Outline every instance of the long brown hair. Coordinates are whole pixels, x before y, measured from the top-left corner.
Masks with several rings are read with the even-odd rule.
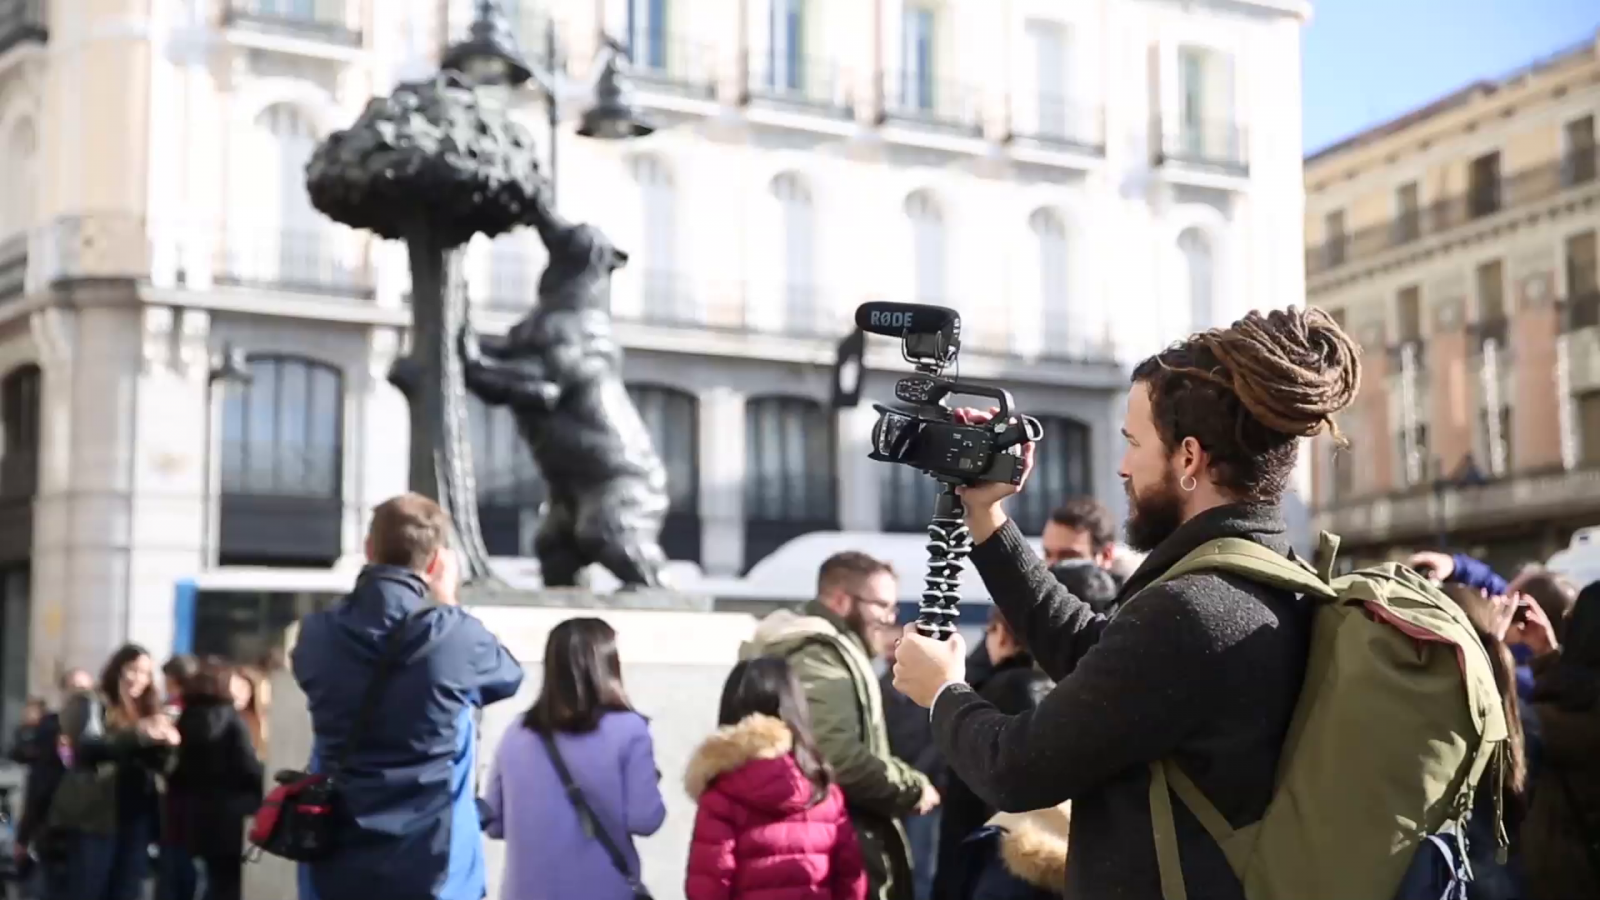
[[[1525,737],[1520,718],[1520,706],[1516,682],[1516,663],[1509,647],[1493,634],[1494,604],[1477,590],[1458,584],[1447,584],[1443,591],[1463,609],[1488,654],[1496,685],[1501,695],[1508,733],[1508,763],[1501,771],[1501,786],[1513,815],[1507,817],[1514,821],[1519,819],[1524,803],[1527,786],[1527,762]],[[1494,773],[1492,768],[1485,772],[1486,779]]]
[[[818,802],[826,796],[832,775],[816,745],[804,696],[796,675],[785,659],[778,657],[760,657],[739,662],[729,674],[720,701],[719,726],[735,725],[752,715],[762,715],[781,720],[790,730],[793,740],[792,754],[799,768],[813,784],[813,801]]]
[[[124,699],[121,695],[121,678],[124,669],[138,659],[151,657],[148,651],[138,644],[129,643],[122,646],[111,656],[101,674],[99,687],[104,699],[108,718],[121,726],[127,727],[137,723],[124,721]],[[154,673],[152,665],[152,679],[144,692],[132,701],[135,713],[141,720],[160,714],[160,697],[154,681]]]
[[[523,718],[525,728],[545,734],[592,732],[606,712],[633,711],[623,685],[620,662],[616,647],[616,635],[611,626],[597,618],[582,617],[564,620],[551,631],[545,647],[544,676],[539,697]]]

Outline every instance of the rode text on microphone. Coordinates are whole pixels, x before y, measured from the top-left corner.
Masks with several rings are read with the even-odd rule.
[[[956,311],[934,305],[872,302],[857,307],[856,324],[864,332],[900,339],[903,357],[917,372],[896,382],[895,397],[905,406],[891,407],[874,404],[880,416],[872,431],[871,459],[910,466],[937,480],[939,488],[934,513],[928,527],[928,565],[917,624],[920,633],[945,640],[954,633],[958,613],[960,567],[973,546],[956,486],[988,482],[1020,483],[1023,473],[1022,446],[1043,436],[1039,421],[1016,412],[1013,397],[1003,389],[959,383],[944,377],[945,370],[957,362],[962,324]],[[977,424],[958,423],[946,400],[954,394],[985,398],[999,409],[989,423]]]

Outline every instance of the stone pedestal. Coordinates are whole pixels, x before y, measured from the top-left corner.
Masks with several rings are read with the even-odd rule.
[[[682,788],[682,777],[691,753],[714,728],[721,688],[742,643],[752,635],[756,618],[744,613],[713,613],[708,599],[655,590],[599,596],[579,590],[519,591],[477,591],[464,598],[471,609],[522,663],[527,673],[519,696],[483,710],[477,781],[484,783],[501,736],[536,699],[542,680],[543,650],[549,631],[561,621],[578,615],[606,619],[616,630],[626,686],[634,706],[649,720],[667,813],[665,824],[656,835],[637,842],[645,881],[657,900],[681,900],[695,806]],[[310,755],[310,732],[304,697],[288,672],[274,675],[268,771],[302,767]],[[246,868],[245,900],[295,900],[294,867],[275,859],[266,858]],[[503,843],[485,839],[490,898],[497,898],[505,850]]]

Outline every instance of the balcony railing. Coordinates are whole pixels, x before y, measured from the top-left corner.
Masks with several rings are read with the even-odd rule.
[[[1471,330],[1473,340],[1474,350],[1481,353],[1483,344],[1490,340],[1494,340],[1502,352],[1507,349],[1509,332],[1509,320],[1502,316],[1473,323]]]
[[[362,32],[350,27],[346,3],[338,0],[226,0],[224,22],[227,26],[252,30],[281,36],[322,41],[347,46],[359,46],[362,42]]]
[[[1307,275],[1318,275],[1348,264],[1370,258],[1427,237],[1437,236],[1504,210],[1512,210],[1552,199],[1563,192],[1595,183],[1600,150],[1586,147],[1559,159],[1518,171],[1487,185],[1445,197],[1382,222],[1333,239],[1320,246],[1306,249]]]
[[[764,58],[749,57],[748,64],[747,100],[750,104],[847,120],[854,118],[854,102],[847,83],[839,66],[830,60],[806,57],[775,57],[769,55]]]
[[[1570,332],[1591,327],[1600,326],[1600,291],[1592,291],[1569,298],[1560,304],[1561,316],[1561,324],[1564,331]]]
[[[1031,98],[1017,98],[1013,101],[1016,105],[1009,137],[1011,141],[1032,143],[1048,148],[1079,149],[1101,154],[1105,148],[1103,111],[1098,107],[1073,102],[1067,98],[1041,95]]]
[[[1152,134],[1154,141],[1153,164],[1158,165],[1174,164],[1187,168],[1231,175],[1246,175],[1249,170],[1247,134],[1243,127],[1231,121],[1181,122],[1166,123],[1158,116],[1152,123]]]
[[[31,41],[43,43],[48,39],[48,0],[0,0],[0,54],[20,44]]]
[[[983,113],[980,92],[970,86],[934,79],[926,73],[886,70],[881,75],[880,82],[883,101],[880,117],[881,123],[904,125],[974,137],[983,137]]]
[[[1476,484],[1426,482],[1388,496],[1345,499],[1317,511],[1314,527],[1339,533],[1351,545],[1430,537],[1442,531],[1448,533],[1485,528],[1503,528],[1521,522],[1557,518],[1590,518],[1600,511],[1600,470],[1579,469],[1524,473]]]
[[[642,92],[665,92],[696,99],[715,100],[717,95],[716,47],[705,43],[683,39],[670,34],[652,32],[636,36],[629,49],[632,78]]]
[[[29,237],[27,233],[24,233],[0,240],[0,303],[25,293],[29,253]]]
[[[326,227],[294,230],[229,227],[220,230],[216,240],[212,276],[215,284],[302,293],[342,296],[357,299],[373,299],[374,281],[368,260],[366,237],[347,228],[330,225]]]

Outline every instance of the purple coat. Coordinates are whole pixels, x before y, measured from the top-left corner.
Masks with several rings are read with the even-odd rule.
[[[488,835],[506,841],[500,900],[630,900],[632,893],[624,877],[615,870],[598,841],[584,834],[538,735],[518,723],[509,726],[497,750],[484,798],[492,812]],[[622,849],[635,874],[640,864],[631,837],[652,835],[662,826],[666,813],[647,722],[637,713],[606,713],[595,731],[585,734],[558,734],[555,741],[568,768],[606,832]]]

